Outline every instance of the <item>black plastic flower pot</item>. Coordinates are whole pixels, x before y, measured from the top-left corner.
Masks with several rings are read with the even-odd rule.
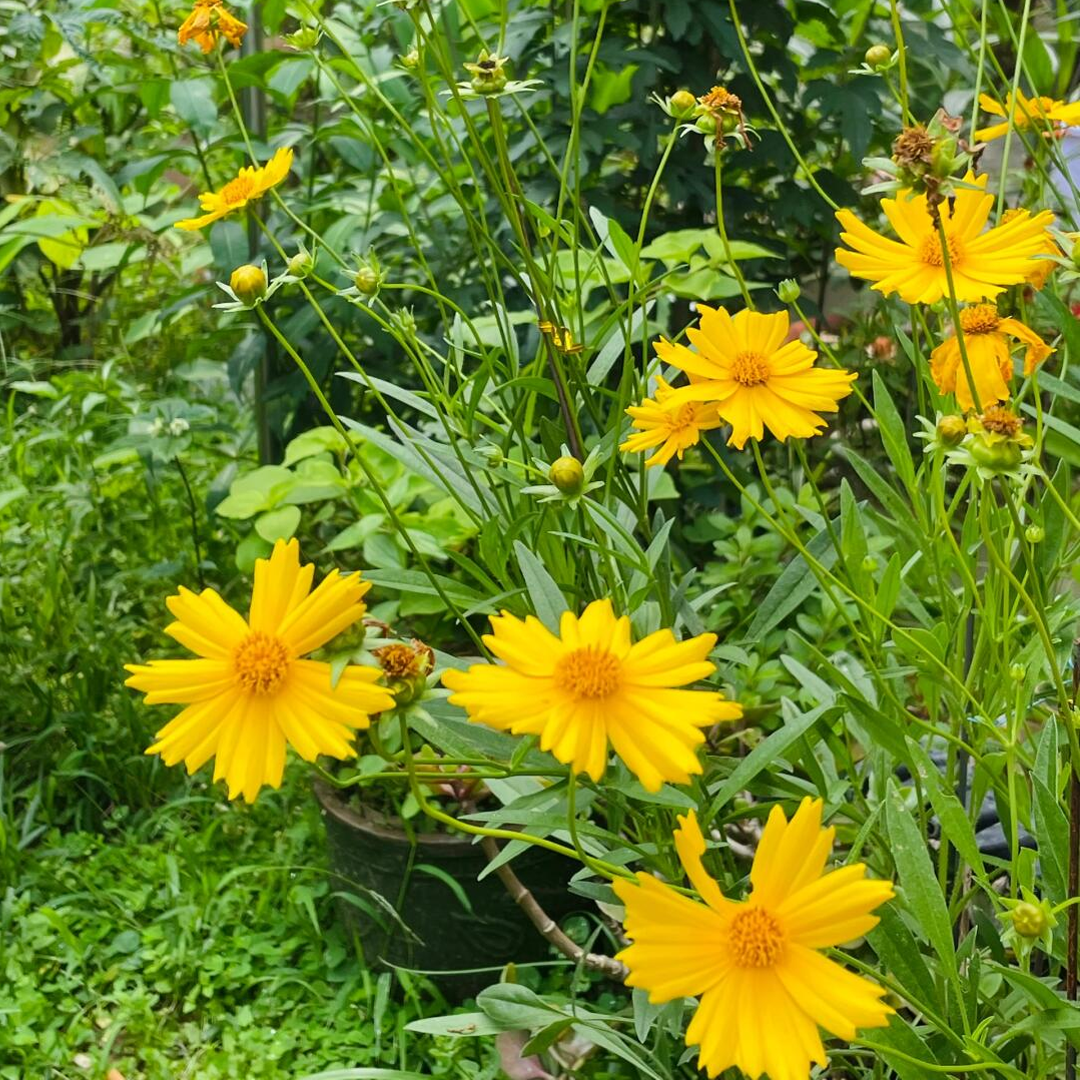
[[[451,974],[480,968],[542,960],[549,956],[548,945],[494,874],[478,880],[488,861],[480,847],[465,836],[442,833],[420,834],[413,838],[377,812],[358,810],[344,802],[330,786],[318,780],[314,785],[327,831],[329,861],[339,915],[347,931],[358,939],[368,964],[399,967],[432,974],[446,994],[456,998],[471,996],[493,981],[495,973]],[[569,879],[577,868],[573,861],[535,846],[515,857],[511,866],[550,917],[558,920],[583,906],[568,890]]]

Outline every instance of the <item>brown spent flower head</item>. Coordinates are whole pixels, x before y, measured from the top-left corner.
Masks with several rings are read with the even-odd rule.
[[[727,115],[733,115],[742,118],[743,112],[741,98],[720,86],[714,86],[707,94],[699,96],[698,101],[703,110],[718,116]]]
[[[483,50],[479,55],[476,62],[463,64],[464,69],[472,76],[471,87],[477,94],[495,94],[502,90],[507,84],[507,74],[504,68],[509,58],[490,54],[487,50]]]
[[[986,409],[978,418],[983,430],[1013,440],[1022,434],[1023,422],[1019,416],[1007,408],[1001,405],[993,405]]]
[[[408,705],[422,696],[427,687],[427,679],[435,667],[435,655],[430,646],[415,638],[409,643],[395,643],[375,648],[371,650],[381,669],[388,688],[398,706]]]
[[[893,161],[902,166],[931,165],[936,142],[923,125],[916,125],[904,129],[893,142]]]
[[[434,652],[430,647],[418,639],[413,639],[409,644],[396,643],[374,648],[371,652],[376,658],[387,679],[410,679],[420,677],[425,677],[433,671],[435,664]]]
[[[875,360],[888,362],[896,358],[896,345],[894,339],[887,335],[877,335],[868,345],[866,349],[868,355]]]

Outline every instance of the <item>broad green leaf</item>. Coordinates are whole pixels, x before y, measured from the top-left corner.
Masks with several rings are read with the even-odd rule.
[[[957,975],[957,966],[948,908],[936,876],[924,838],[905,803],[896,782],[890,778],[886,806],[886,821],[891,853],[897,868],[902,899],[928,941],[935,950],[944,968],[955,979]]]
[[[514,541],[515,554],[536,615],[545,626],[554,633],[558,633],[561,616],[568,609],[565,597],[540,560],[521,541]]]

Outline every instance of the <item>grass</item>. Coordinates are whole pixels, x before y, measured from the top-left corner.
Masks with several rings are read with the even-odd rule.
[[[334,920],[316,809],[307,788],[297,783],[251,808],[225,804],[209,793],[193,794],[135,822],[119,811],[101,835],[52,829],[23,853],[7,852],[8,881],[0,910],[0,973],[5,989],[0,1006],[0,1076],[5,1080],[98,1076],[115,1067],[129,1080],[294,1078],[327,1069],[361,1066],[405,1067],[407,1062],[429,1061],[433,1072],[465,1076],[492,1075],[470,1054],[491,1050],[469,1040],[439,1049],[430,1038],[404,1033],[404,1025],[418,1016],[446,1011],[438,991],[424,979],[366,970]]]

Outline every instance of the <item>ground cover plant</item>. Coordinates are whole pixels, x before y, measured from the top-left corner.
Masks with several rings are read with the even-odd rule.
[[[1077,21],[1064,4],[1002,2],[699,4],[466,0],[238,5],[197,0],[189,10],[48,4],[16,12],[3,38],[6,208],[0,217],[6,423],[0,630],[10,658],[0,742],[0,1076],[415,1078],[419,1076],[824,1078],[1075,1077],[1080,849],[1078,417]],[[331,819],[404,854],[377,882],[341,851]],[[515,909],[545,959],[504,933]],[[425,922],[416,881],[434,888],[436,922]],[[483,861],[455,877],[439,849]],[[476,962],[438,964],[451,938]]]

